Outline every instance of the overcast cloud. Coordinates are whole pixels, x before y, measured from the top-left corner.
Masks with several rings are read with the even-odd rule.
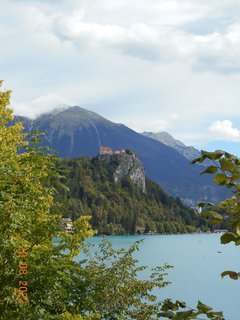
[[[2,0],[0,14],[0,62],[1,78],[5,80],[5,87],[13,90],[13,106],[15,113],[33,117],[62,105],[79,105],[99,113],[112,121],[121,122],[138,131],[159,131],[166,130],[185,143],[204,148],[214,141],[239,141],[240,91],[240,0],[176,0],[130,0],[76,0],[46,1]]]

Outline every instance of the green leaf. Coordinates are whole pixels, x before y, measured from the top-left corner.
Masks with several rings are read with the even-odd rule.
[[[198,205],[198,207],[202,207],[200,208],[207,206],[212,206],[215,204],[208,202],[199,202]]]
[[[232,227],[234,231],[234,233],[238,235],[239,237],[240,235],[240,222],[238,221],[236,221],[236,222],[232,224]]]
[[[214,182],[218,184],[221,184],[226,181],[228,177],[224,174],[217,174],[213,179]]]
[[[219,159],[224,155],[224,151],[220,150],[214,151],[216,152],[212,152],[204,151],[202,149],[201,153],[203,157],[204,156],[209,159],[211,160],[215,160]]]
[[[200,158],[193,159],[191,162],[191,164],[194,164],[198,162],[201,163],[207,158],[205,157],[198,157]]]
[[[214,155],[215,159],[213,160],[220,159],[225,153],[225,151],[221,150],[216,150],[215,152],[214,150]]]
[[[236,272],[232,271],[223,271],[225,272],[221,273],[222,278],[226,276],[228,276],[232,279],[234,280],[238,280],[240,274]]]
[[[223,312],[209,312],[208,314],[207,312],[207,317],[210,319],[220,319],[218,320],[222,319],[221,320],[223,319]]]
[[[202,171],[201,174],[209,173],[210,174],[216,173],[218,170],[219,169],[215,166],[212,165]]]
[[[169,311],[167,312],[163,312],[157,313],[157,316],[160,317],[170,318],[171,317],[172,319],[173,315],[173,312]]]
[[[220,159],[219,162],[221,166],[221,169],[224,171],[230,171],[230,172],[234,171],[236,167],[235,164],[234,165],[230,159],[222,158],[224,159]]]
[[[218,213],[214,211],[205,211],[202,213],[202,217],[203,216],[209,219],[210,218],[216,220],[222,221],[223,219],[222,215],[221,215]]]
[[[231,241],[235,242],[237,238],[236,237],[233,233],[226,233],[222,235],[221,238],[221,244],[226,244],[231,242]]]
[[[231,178],[233,180],[240,180],[240,175],[238,172],[237,174],[233,174]]]
[[[198,301],[197,309],[203,312],[207,312],[212,310],[212,308],[204,304],[200,301]]]
[[[225,157],[230,159],[234,159],[237,158],[233,155],[227,152],[224,152]]]
[[[176,303],[182,308],[186,308],[186,303],[182,301],[177,300]]]
[[[173,303],[170,299],[169,299],[165,300],[165,301],[161,309],[163,311],[174,310],[178,310],[178,308],[177,304]]]
[[[193,314],[193,310],[187,310],[189,311],[177,312],[172,319],[175,320],[185,320],[189,318],[187,317],[189,317]]]

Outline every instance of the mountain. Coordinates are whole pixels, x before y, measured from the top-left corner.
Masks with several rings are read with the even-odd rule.
[[[154,133],[152,132],[147,132],[145,131],[141,134],[143,135],[150,138],[154,139],[160,142],[173,148],[183,155],[186,158],[191,161],[192,160],[201,156],[201,155],[200,151],[195,148],[191,146],[187,146],[183,143],[180,141],[175,139],[168,133],[163,131],[163,132]]]
[[[194,232],[198,229],[207,230],[206,222],[203,218],[198,218],[193,210],[183,204],[179,198],[175,199],[162,190],[158,185],[146,178],[146,190],[143,190],[134,180],[132,173],[128,174],[128,169],[123,175],[119,176],[119,165],[129,167],[133,160],[139,162],[135,167],[135,173],[137,173],[140,162],[130,155],[112,155],[109,159],[104,157],[65,159],[61,161],[61,166],[68,172],[63,182],[67,185],[69,192],[64,189],[59,189],[58,199],[62,204],[62,212],[65,218],[70,218],[74,220],[80,215],[90,215],[92,227],[101,234],[131,234],[147,232],[168,233],[177,233]],[[143,177],[145,182],[144,172],[140,167]],[[120,178],[115,180],[116,173]]]
[[[41,131],[46,131],[43,144],[51,146],[62,157],[96,156],[99,152],[100,146],[105,146],[110,147],[114,150],[128,149],[132,150],[139,155],[139,158],[144,164],[147,177],[159,184],[172,195],[181,197],[184,201],[190,205],[195,205],[199,201],[209,201],[216,202],[226,197],[224,190],[214,184],[208,176],[200,176],[200,172],[203,168],[199,165],[191,165],[189,161],[175,149],[160,142],[144,136],[134,131],[122,124],[117,124],[110,121],[91,111],[75,106],[62,111],[45,114],[34,120],[22,117],[15,117],[15,121],[23,121],[27,132],[31,132],[35,126]]]

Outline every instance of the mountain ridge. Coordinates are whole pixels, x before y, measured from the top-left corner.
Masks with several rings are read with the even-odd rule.
[[[145,131],[141,133],[141,134],[147,137],[154,139],[163,143],[171,147],[172,147],[180,153],[187,159],[190,161],[200,156],[201,154],[199,150],[192,146],[187,146],[182,142],[179,140],[177,140],[171,135],[168,132],[162,131],[156,133],[152,132],[147,132]]]
[[[154,181],[159,184],[167,191],[174,196],[179,196],[186,203],[190,205],[195,206],[198,201],[207,201],[216,202],[221,200],[226,196],[220,188],[216,187],[209,177],[205,176],[200,177],[199,173],[204,168],[199,165],[192,166],[188,160],[175,149],[160,142],[144,136],[122,124],[114,123],[88,110],[75,106],[56,114],[46,114],[34,120],[21,117],[15,117],[15,121],[23,121],[25,124],[25,131],[31,132],[35,126],[41,131],[47,132],[45,133],[43,144],[51,147],[58,152],[59,156],[64,158],[89,156],[91,157],[96,156],[99,152],[100,146],[108,146],[115,150],[130,149],[139,155],[139,159],[143,162],[147,176]]]

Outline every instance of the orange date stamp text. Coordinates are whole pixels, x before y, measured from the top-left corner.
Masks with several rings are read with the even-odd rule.
[[[25,281],[25,278],[28,272],[28,266],[27,262],[21,261],[19,263],[19,267],[18,274],[20,279],[19,282],[19,286],[18,290],[19,294],[19,300],[18,300],[20,304],[26,304],[29,302],[28,293],[27,294],[28,290],[27,284],[28,285],[27,281]],[[27,249],[28,251],[28,247],[27,245],[25,246],[20,246],[18,252],[19,257],[23,259],[26,258],[27,258],[28,254]]]

